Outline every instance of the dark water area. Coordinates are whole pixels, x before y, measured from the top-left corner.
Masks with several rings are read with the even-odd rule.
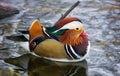
[[[19,30],[24,30],[22,31],[28,30],[28,29],[31,24],[35,19],[39,19],[43,25],[49,27],[49,26],[53,26],[56,21],[60,18],[63,13],[73,5],[76,1],[77,0],[71,0],[73,1],[67,0],[0,0],[11,4],[16,7],[20,10],[19,14],[14,15],[0,20],[0,76],[120,76],[120,0],[80,0],[80,4],[67,16],[70,17],[76,17],[80,19],[83,22],[85,31],[88,33],[91,44],[90,53],[86,60],[81,62],[75,63],[63,63],[55,62],[36,57],[36,56],[29,54],[28,46],[26,41],[23,37]]]

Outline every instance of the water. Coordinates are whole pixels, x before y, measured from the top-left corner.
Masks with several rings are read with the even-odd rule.
[[[76,0],[71,0],[73,1],[66,0],[62,1],[58,0],[54,1],[55,0],[10,0],[2,0],[4,1],[12,4],[17,7],[20,11],[20,13],[11,17],[0,20],[0,71],[1,71],[8,74],[8,71],[12,71],[14,73],[13,69],[14,70],[15,70],[20,74],[23,76],[36,76],[40,73],[40,76],[71,76],[69,75],[78,76],[120,76],[120,24],[120,0],[81,0],[81,2],[78,7],[77,7],[67,16],[70,17],[77,17],[81,19],[81,20],[84,24],[85,31],[89,34],[89,36],[91,43],[91,47],[90,52],[91,50],[89,57],[87,57],[86,61],[81,62],[77,63],[62,63],[54,62],[35,57],[32,55],[26,54],[30,52],[20,45],[24,43],[21,43],[23,39],[22,39],[18,37],[17,40],[13,37],[14,38],[10,39],[5,36],[9,36],[15,34],[22,35],[17,31],[20,30],[27,30],[30,25],[34,19],[39,19],[44,26],[52,26],[68,8],[76,2]],[[11,58],[4,60],[9,63],[6,63],[2,60],[6,58]],[[10,63],[14,65],[7,64]],[[5,72],[3,71],[8,70]]]

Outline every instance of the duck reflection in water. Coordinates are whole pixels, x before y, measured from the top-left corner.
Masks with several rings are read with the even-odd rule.
[[[87,61],[85,60],[80,62],[74,63],[68,63],[56,62],[44,59],[44,58],[37,57],[30,54],[26,54],[19,57],[6,59],[5,58],[5,62],[9,63],[13,65],[21,67],[28,70],[27,71],[28,76],[87,76]],[[24,62],[25,60],[25,63],[22,62]],[[23,60],[24,58],[24,61]]]

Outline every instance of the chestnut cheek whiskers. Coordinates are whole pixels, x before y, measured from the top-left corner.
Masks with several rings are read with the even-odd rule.
[[[60,39],[63,43],[75,46],[75,45],[79,45],[77,44],[82,43],[82,37],[81,37],[79,32],[74,30],[68,30],[70,31],[66,31],[66,33],[64,35],[60,36]]]

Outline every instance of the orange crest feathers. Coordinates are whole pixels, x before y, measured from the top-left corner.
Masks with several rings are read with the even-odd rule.
[[[30,41],[30,42],[35,38],[38,36],[43,36],[42,28],[42,24],[38,21],[40,20],[34,20],[33,23],[32,23],[30,28],[29,29]]]
[[[58,22],[56,26],[57,28],[58,29],[62,27],[66,24],[73,21],[78,21],[78,19],[74,17],[69,17],[71,18],[65,18]]]

